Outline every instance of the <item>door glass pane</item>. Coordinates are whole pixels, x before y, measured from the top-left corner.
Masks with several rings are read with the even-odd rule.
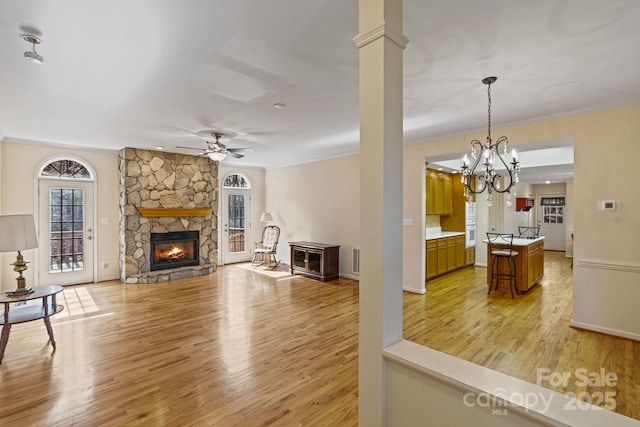
[[[557,197],[555,198],[542,198],[541,203],[543,210],[543,224],[564,224],[564,209],[565,197]]]
[[[49,220],[49,260],[49,273],[80,271],[84,269],[83,258],[83,247],[84,237],[83,233],[84,215],[84,189],[56,188],[51,188],[49,192],[50,209]]]
[[[245,252],[245,195],[231,194],[230,193],[228,207],[229,211],[228,214],[229,222],[228,243],[229,253]]]

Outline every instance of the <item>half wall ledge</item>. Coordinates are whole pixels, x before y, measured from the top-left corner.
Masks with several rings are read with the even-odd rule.
[[[142,208],[138,207],[136,208],[142,217],[182,217],[189,216],[204,217],[211,213],[212,209],[210,208]]]

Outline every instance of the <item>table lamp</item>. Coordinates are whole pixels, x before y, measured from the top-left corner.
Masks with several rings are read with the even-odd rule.
[[[266,223],[273,221],[273,218],[270,212],[263,212],[261,215],[259,222]]]
[[[34,290],[26,287],[26,281],[22,273],[28,269],[27,264],[20,251],[27,249],[38,248],[38,243],[34,219],[33,215],[27,214],[21,215],[0,215],[0,252],[10,252],[17,251],[17,258],[15,262],[10,265],[14,266],[13,270],[18,273],[17,282],[17,290],[10,292],[14,295],[29,294]]]

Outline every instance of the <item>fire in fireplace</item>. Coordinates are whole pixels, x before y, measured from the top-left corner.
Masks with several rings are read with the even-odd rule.
[[[151,257],[150,270],[153,271],[197,265],[199,264],[199,231],[184,231],[182,232],[151,233]]]

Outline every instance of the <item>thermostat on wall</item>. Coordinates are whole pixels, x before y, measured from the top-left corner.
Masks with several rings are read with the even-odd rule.
[[[614,211],[619,209],[620,205],[620,201],[614,200],[600,200],[602,201],[598,201],[598,210],[601,211]]]

